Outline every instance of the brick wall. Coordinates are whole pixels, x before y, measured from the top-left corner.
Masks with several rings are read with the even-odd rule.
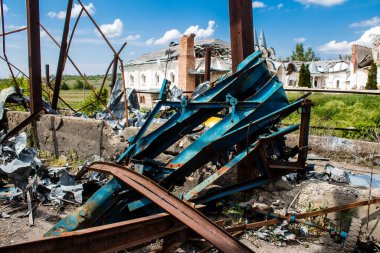
[[[178,72],[179,86],[185,91],[193,91],[195,88],[195,76],[188,73],[192,70],[195,70],[195,56],[194,43],[195,33],[190,35],[185,35],[181,38],[180,47],[180,53],[178,67]]]

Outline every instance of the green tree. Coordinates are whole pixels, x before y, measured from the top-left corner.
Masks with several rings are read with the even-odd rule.
[[[370,68],[368,76],[368,80],[366,84],[366,89],[369,90],[376,90],[378,89],[377,84],[377,65],[374,63],[372,63]]]
[[[73,87],[74,89],[79,90],[89,90],[90,88],[81,80],[77,79]]]
[[[304,65],[306,64],[302,64],[299,73],[299,87],[306,87],[311,88],[311,75],[309,70],[307,66]]]
[[[302,43],[298,43],[295,47],[295,49],[292,54],[290,58],[290,60],[295,61],[301,61],[306,62],[315,61],[319,61],[320,59],[320,57],[316,56],[316,54],[312,49],[310,46],[305,52],[304,46]]]
[[[104,107],[105,106],[102,105],[107,103],[108,95],[108,90],[105,88],[104,88],[101,93],[100,98],[99,100],[95,99],[97,98],[95,94],[94,93],[90,93],[80,105],[81,109],[82,107],[86,107],[81,111],[84,113],[88,115],[93,115],[97,112],[101,111]],[[100,90],[99,88],[96,92],[99,94]]]

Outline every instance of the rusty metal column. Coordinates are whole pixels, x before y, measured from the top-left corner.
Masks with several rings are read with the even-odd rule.
[[[71,12],[73,4],[73,0],[68,0],[67,10],[66,15],[65,23],[62,38],[60,52],[57,69],[55,83],[53,96],[52,103],[52,109],[57,110],[58,101],[61,82],[65,65],[66,54],[68,42],[67,42],[70,25]]]
[[[42,108],[42,88],[41,65],[41,58],[40,35],[40,31],[39,4],[39,0],[26,0],[27,17],[28,31],[28,51],[29,71],[30,93],[30,109],[32,114],[38,111]]]
[[[211,49],[210,47],[206,47],[205,52],[205,68],[204,81],[210,81],[211,71]]]
[[[253,29],[253,23],[252,0],[229,0],[230,27],[231,43],[232,65],[232,71],[235,72],[238,65],[241,62],[247,57],[254,52]]]
[[[111,82],[110,87],[110,94],[112,94],[113,89],[116,83],[117,78],[118,62],[119,62],[118,60],[118,56],[116,55],[115,54],[113,69]]]

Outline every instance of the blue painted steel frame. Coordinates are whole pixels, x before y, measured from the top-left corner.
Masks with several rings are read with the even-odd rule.
[[[184,99],[180,102],[174,102],[166,101],[166,87],[169,83],[164,79],[160,94],[160,99],[138,134],[129,140],[130,146],[118,159],[118,163],[134,161],[138,162],[140,173],[155,172],[152,180],[160,181],[161,185],[168,188],[174,184],[183,182],[186,175],[187,175],[207,162],[215,155],[226,151],[245,139],[256,135],[264,129],[266,133],[282,118],[287,116],[301,107],[302,99],[289,105],[284,89],[276,77],[271,77],[266,65],[260,58],[261,52],[256,52],[239,65],[238,70],[235,74],[222,80],[213,87],[194,99]],[[128,213],[151,204],[149,199],[144,198],[138,199],[123,198],[119,193],[128,188],[116,179],[112,179],[102,188],[98,191],[82,206],[66,217],[50,230],[45,236],[56,236],[64,232],[71,231],[94,225],[107,210],[115,209],[117,205],[128,206]],[[217,124],[205,133],[168,164],[163,166],[151,161],[175,142],[205,121],[225,108],[229,108],[229,113]],[[261,141],[258,139],[256,143],[240,153],[216,173],[182,197],[186,200],[190,199],[221,176],[231,168],[247,158],[250,153],[255,152]],[[162,126],[150,134],[143,136],[156,115],[164,105],[180,109],[179,113],[175,114]],[[234,187],[228,188],[205,199],[193,200],[203,203],[268,182],[267,177],[263,177]],[[263,140],[280,136],[297,129],[298,125],[284,129],[280,129],[271,134],[266,134],[260,138]]]

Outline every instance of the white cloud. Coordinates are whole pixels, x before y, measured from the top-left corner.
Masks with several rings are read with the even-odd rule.
[[[139,34],[134,34],[136,35],[131,35],[127,36],[125,40],[128,41],[135,41],[140,39],[141,37],[141,35]]]
[[[3,11],[5,15],[7,13],[9,9],[7,5],[5,4],[3,4]],[[1,17],[1,12],[0,15]]]
[[[345,0],[295,0],[295,1],[307,6],[314,5],[320,5],[325,7],[329,7],[342,4],[347,1]]]
[[[215,31],[214,27],[215,25],[215,21],[211,20],[208,22],[208,26],[207,29],[205,29],[199,28],[199,25],[193,26],[189,26],[191,27],[187,28],[184,34],[187,35],[194,33],[195,34],[197,38],[205,38],[209,37],[213,35]]]
[[[149,46],[154,44],[154,40],[155,42],[154,38],[152,38],[148,40],[144,43]]]
[[[294,38],[293,40],[298,43],[302,43],[306,41],[306,38],[302,37],[298,38]]]
[[[337,40],[333,40],[319,47],[318,50],[319,51],[323,53],[330,54],[346,54],[350,52],[353,42],[344,41],[340,42],[335,41]]]
[[[282,9],[284,5],[285,4],[281,3],[277,5],[278,10],[279,9]]]
[[[349,42],[348,41],[344,41],[338,42],[335,40],[330,41],[323,45],[318,48],[318,51],[328,54],[346,54],[350,53],[352,45],[357,44],[365,46],[371,47],[376,36],[380,36],[380,26],[376,26],[364,32],[363,34],[358,40]]]
[[[215,33],[215,29],[216,25],[215,21],[211,20],[208,22],[208,26],[206,29],[202,28],[201,29],[199,25],[194,25],[187,28],[183,34],[178,30],[174,29],[166,31],[164,35],[160,38],[156,40],[154,38],[148,39],[150,40],[145,41],[145,45],[163,45],[168,44],[173,41],[176,40],[181,39],[179,38],[183,35],[189,35],[193,33],[196,35],[196,38],[207,38],[211,36]]]
[[[100,25],[100,28],[106,37],[112,38],[119,37],[122,33],[124,27],[123,22],[119,19],[115,19],[113,23],[111,24],[106,24]],[[95,32],[99,34],[97,30],[95,28]]]
[[[48,16],[51,18],[65,19],[66,15],[66,11],[63,11],[55,12],[52,11],[48,13]],[[82,8],[80,4],[74,4],[74,5],[71,12],[71,18],[77,18],[79,15]],[[84,5],[85,9],[89,12],[90,15],[93,15],[96,11],[95,7],[94,7],[93,3],[89,3],[88,5]],[[83,14],[86,15],[85,11]]]
[[[176,29],[173,29],[166,32],[165,33],[162,37],[154,41],[154,44],[157,45],[162,45],[169,44],[171,41],[179,39],[181,37],[181,33]]]
[[[260,1],[254,1],[252,4],[252,8],[254,9],[259,8],[263,8],[267,6],[262,2]]]
[[[358,22],[353,23],[349,26],[354,27],[372,27],[377,25],[380,24],[380,17],[376,16],[372,18],[371,19]]]
[[[6,27],[7,29],[12,31],[14,30],[23,29],[21,28],[26,28],[26,26],[24,25],[7,25]]]

